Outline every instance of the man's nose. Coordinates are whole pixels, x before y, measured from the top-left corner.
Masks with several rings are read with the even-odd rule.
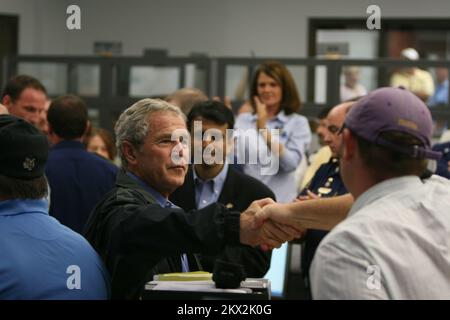
[[[324,139],[323,137],[324,143],[326,143],[328,145],[332,142],[332,138],[331,133],[328,132],[324,134]]]
[[[263,92],[267,92],[270,91],[270,86],[263,86],[262,89]]]

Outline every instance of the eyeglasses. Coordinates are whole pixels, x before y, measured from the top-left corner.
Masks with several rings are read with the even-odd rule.
[[[334,125],[329,125],[331,126],[327,126],[327,130],[332,134],[334,135],[338,133],[340,128]]]
[[[342,134],[343,130],[347,127],[345,123],[345,121],[337,133],[338,135]]]

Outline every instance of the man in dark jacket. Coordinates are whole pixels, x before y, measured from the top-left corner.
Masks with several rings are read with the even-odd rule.
[[[186,129],[185,118],[180,109],[160,100],[144,99],[136,103],[121,114],[115,128],[116,139],[123,166],[123,170],[118,175],[116,186],[97,206],[89,219],[85,235],[104,260],[112,278],[112,297],[132,299],[140,297],[145,284],[152,276],[163,263],[164,267],[189,269],[184,252],[199,252],[212,254],[222,251],[225,245],[237,245],[241,243],[253,246],[263,244],[268,248],[279,247],[282,241],[290,240],[299,233],[287,226],[274,225],[270,222],[255,226],[253,215],[256,211],[274,200],[266,199],[255,202],[241,215],[237,212],[230,212],[222,205],[215,203],[200,210],[187,214],[168,201],[168,196],[177,188],[183,184],[187,168],[189,134]],[[174,256],[178,259],[175,267],[173,261]],[[167,256],[171,259],[158,263]]]
[[[259,181],[234,169],[232,164],[228,164],[227,157],[233,146],[232,130],[226,131],[234,128],[234,117],[232,111],[221,102],[213,101],[207,101],[195,105],[188,115],[188,127],[194,140],[194,145],[201,145],[202,156],[189,169],[184,184],[169,197],[171,201],[185,210],[201,209],[214,202],[220,202],[230,209],[243,212],[253,201],[268,197],[275,200],[275,196],[269,188]],[[247,276],[253,278],[261,278],[266,274],[270,266],[271,252],[265,252],[259,249],[248,246],[228,246],[218,255],[200,255],[199,259],[204,270],[213,272],[215,260],[217,259],[242,265]],[[209,159],[214,161],[208,161],[208,152],[212,153],[216,159]],[[213,138],[212,135],[217,135],[218,139]],[[195,127],[198,132],[194,132]]]

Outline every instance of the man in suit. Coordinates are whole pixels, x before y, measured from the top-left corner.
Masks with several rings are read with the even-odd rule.
[[[299,196],[299,200],[309,200],[312,198],[327,198],[347,194],[348,192],[341,178],[338,157],[338,151],[340,150],[342,142],[338,133],[344,122],[346,114],[354,103],[352,101],[339,104],[332,108],[326,117],[327,125],[324,137],[324,141],[331,151],[331,157],[329,161],[321,165],[311,180],[302,191]],[[305,285],[308,290],[306,293],[306,298],[310,298],[309,271],[314,255],[321,241],[328,233],[328,231],[319,229],[308,229],[304,241],[301,260],[303,277]]]
[[[226,160],[228,153],[232,147],[232,130],[226,131],[234,127],[234,116],[230,109],[220,102],[214,101],[207,101],[195,105],[188,115],[188,125],[193,141],[193,164],[189,168],[184,184],[180,187],[170,196],[170,201],[187,211],[194,209],[200,209],[214,202],[219,202],[234,211],[242,212],[255,200],[269,197],[275,200],[275,196],[269,188],[259,181],[234,169]],[[204,270],[212,272],[216,259],[241,264],[245,271],[247,277],[263,277],[269,269],[270,264],[271,252],[264,252],[259,249],[241,245],[242,246],[226,246],[224,250],[216,255],[197,255]]]

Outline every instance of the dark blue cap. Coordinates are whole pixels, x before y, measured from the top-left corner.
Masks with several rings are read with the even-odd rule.
[[[0,115],[0,174],[9,177],[27,180],[37,178],[44,175],[45,166],[48,156],[48,149],[49,149],[47,137],[38,129],[23,119],[10,115]]]

